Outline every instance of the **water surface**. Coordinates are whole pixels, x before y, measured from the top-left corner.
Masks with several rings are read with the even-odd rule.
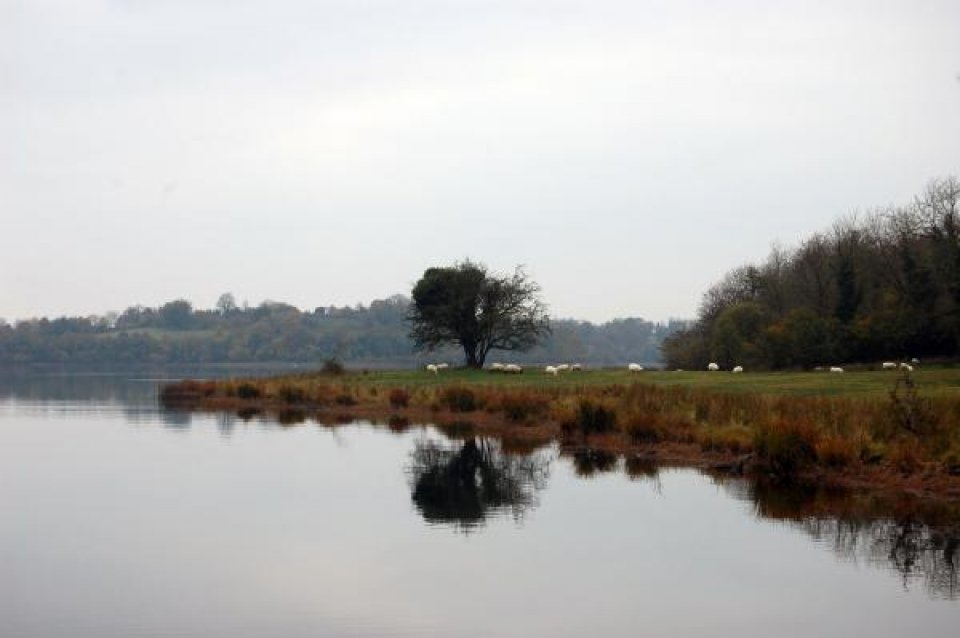
[[[583,452],[570,457],[551,447],[517,455],[504,452],[513,447],[465,435],[451,440],[431,427],[285,425],[260,418],[163,412],[155,402],[156,374],[36,377],[0,383],[0,636],[633,636],[637,635],[850,636],[954,635],[960,625],[956,520],[952,510],[710,477],[688,470],[659,470],[645,462]]]

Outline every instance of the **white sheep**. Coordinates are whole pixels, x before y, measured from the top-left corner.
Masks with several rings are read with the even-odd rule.
[[[902,364],[901,367],[904,371],[909,372],[913,372],[915,368],[911,365],[906,364]]]
[[[556,376],[558,375],[559,369],[558,367],[548,365],[544,369],[544,373],[549,374]]]
[[[434,374],[434,375],[438,374],[438,368],[436,364],[427,364],[425,368],[427,372],[430,372]]]
[[[579,363],[575,363],[570,365],[570,370],[576,372],[582,371],[582,365]]]
[[[630,363],[628,366],[628,371],[631,372],[642,372],[644,368],[640,364],[634,363]]]
[[[516,364],[511,364],[504,365],[503,371],[507,373],[519,374],[523,372],[523,368]]]
[[[895,369],[897,368],[897,364],[895,362],[891,362],[887,361],[882,363],[882,369],[887,370],[891,369]]]
[[[439,370],[443,370],[449,368],[449,364],[445,363],[438,363],[440,364],[436,364],[437,369]]]
[[[503,372],[504,370],[504,365],[500,363],[492,363],[489,369],[492,372]]]
[[[902,362],[899,364],[899,368],[902,369],[906,369],[911,368],[910,364],[906,363],[907,362]]]
[[[844,373],[844,368],[840,367],[833,366],[829,368],[829,372],[834,373]]]
[[[739,366],[735,366],[732,370],[733,373],[741,373],[744,371],[743,367],[738,365]]]
[[[714,362],[710,362],[707,367],[708,372],[709,371],[718,371],[720,370],[720,366],[716,363]]]
[[[912,358],[911,360],[911,364],[915,365],[919,365],[920,364],[920,360],[917,358]]]
[[[570,364],[561,364],[557,366],[556,367],[559,373],[560,372],[564,372],[569,371],[571,367]]]

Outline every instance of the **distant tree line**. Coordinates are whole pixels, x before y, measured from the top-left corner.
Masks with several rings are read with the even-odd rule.
[[[175,300],[157,307],[132,306],[121,313],[99,316],[28,319],[11,324],[0,321],[0,366],[27,364],[135,365],[284,362],[318,364],[332,357],[354,366],[385,367],[418,365],[425,360],[459,362],[464,354],[452,348],[423,355],[415,355],[407,318],[411,300],[402,294],[354,307],[327,306],[305,311],[284,303],[268,301],[253,307],[237,304],[233,296],[226,292],[213,309],[196,309],[186,300]],[[598,325],[583,321],[553,320],[553,335],[532,351],[522,354],[493,352],[490,357],[522,363],[576,361],[589,365],[616,365],[628,360],[657,364],[660,345],[666,334],[688,325],[683,322],[656,323],[630,317]]]
[[[704,293],[696,321],[686,330],[675,332],[663,342],[662,353],[668,367],[701,368],[713,360],[726,367],[742,365],[758,368],[807,368],[831,362],[956,356],[960,347],[960,183],[955,176],[932,181],[912,203],[839,219],[828,231],[815,234],[790,251],[775,245],[764,264],[739,266]]]

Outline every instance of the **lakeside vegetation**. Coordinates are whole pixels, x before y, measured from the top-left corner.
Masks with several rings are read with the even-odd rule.
[[[432,423],[467,435],[484,434],[535,445],[557,440],[563,449],[649,456],[662,461],[714,466],[787,478],[813,478],[860,486],[883,486],[924,491],[960,499],[960,369],[944,368],[915,371],[862,371],[839,375],[827,373],[761,373],[740,375],[700,372],[645,372],[638,375],[622,370],[595,370],[554,376],[531,370],[519,376],[464,369],[439,374],[393,371],[339,374],[319,373],[217,381],[184,381],[163,387],[162,400],[168,407],[234,411],[245,417],[267,412],[290,424],[313,418],[325,423],[363,418],[386,423]]]

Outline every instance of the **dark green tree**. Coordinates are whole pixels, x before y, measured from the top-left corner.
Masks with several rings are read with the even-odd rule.
[[[462,347],[467,367],[482,367],[488,352],[495,349],[524,351],[530,349],[551,332],[549,320],[544,304],[539,299],[539,286],[528,278],[520,266],[509,277],[490,273],[484,265],[466,261],[450,267],[434,267],[427,269],[414,287],[408,320],[411,326],[410,336],[418,350],[431,350],[450,343]]]

